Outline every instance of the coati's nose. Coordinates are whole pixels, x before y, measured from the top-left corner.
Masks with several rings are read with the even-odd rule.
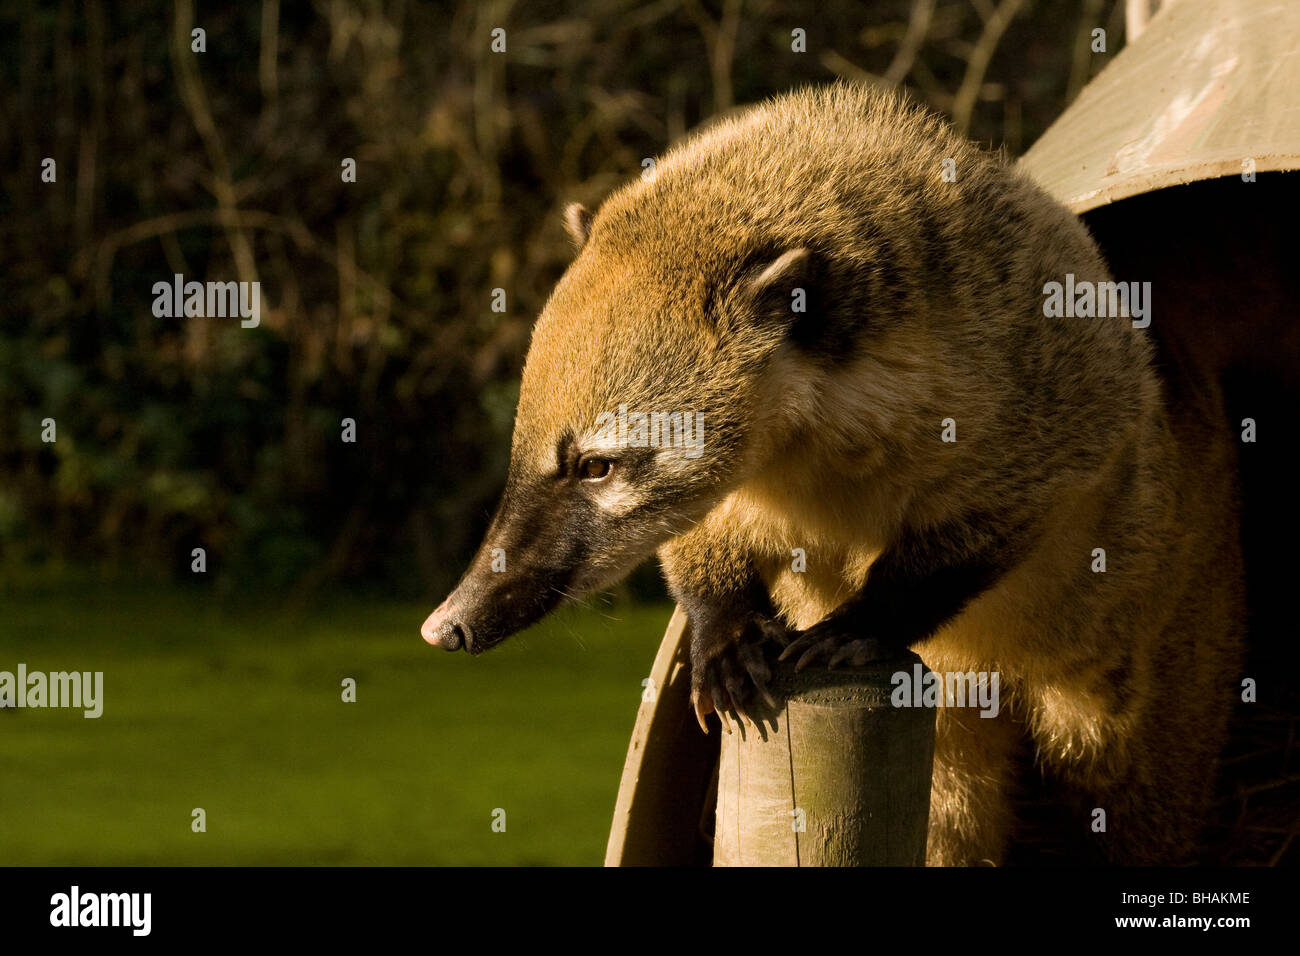
[[[467,651],[472,650],[472,629],[456,617],[446,601],[426,619],[420,631],[424,641],[449,651],[455,651],[464,647]]]

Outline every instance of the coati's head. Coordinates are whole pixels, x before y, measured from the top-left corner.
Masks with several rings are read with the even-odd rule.
[[[779,428],[779,403],[770,399],[770,371],[791,338],[793,288],[801,286],[813,260],[806,248],[733,248],[726,254],[664,247],[662,240],[651,241],[645,202],[608,202],[595,217],[578,204],[567,209],[566,225],[580,252],[556,287],[534,329],[523,374],[505,492],[480,548],[455,590],[423,623],[423,638],[446,649],[480,653],[541,618],[564,599],[619,580],[669,538],[685,530],[721,500],[771,450]]]

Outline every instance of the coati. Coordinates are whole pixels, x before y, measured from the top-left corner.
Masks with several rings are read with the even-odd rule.
[[[506,488],[481,548],[455,590],[422,626],[427,642],[479,654],[543,616],[565,598],[617,580],[657,549],[671,592],[689,615],[693,702],[702,726],[709,712],[743,714],[778,652],[808,667],[861,663],[883,647],[913,647],[935,672],[999,672],[1003,709],[995,720],[953,707],[939,709],[927,862],[945,865],[1003,861],[1013,823],[1014,753],[1027,740],[1040,770],[1070,792],[1078,829],[1091,837],[1097,809],[1105,810],[1105,832],[1094,837],[1112,862],[1167,863],[1184,859],[1206,807],[1238,671],[1242,610],[1231,447],[1213,381],[1161,385],[1149,336],[1125,316],[1046,318],[1047,284],[1109,282],[1107,267],[1083,225],[1014,167],[962,140],[943,122],[893,94],[843,84],[784,95],[714,125],[667,152],[651,178],[624,185],[593,214],[574,204],[565,219],[579,251],[536,322],[523,374]],[[622,406],[647,413],[696,412],[705,439],[692,456],[676,441],[634,442],[602,425]],[[794,549],[804,549],[806,569],[795,571]]]

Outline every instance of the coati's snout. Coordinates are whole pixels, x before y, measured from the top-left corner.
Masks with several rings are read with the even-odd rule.
[[[526,372],[507,487],[483,541],[455,590],[428,618],[421,629],[424,640],[448,650],[464,649],[476,655],[532,624],[564,601],[621,579],[669,537],[687,527],[714,501],[707,470],[691,446],[629,447],[618,414],[565,417],[553,438],[537,441],[531,429],[537,412]],[[695,427],[694,439],[707,421],[700,412],[683,419]]]
[[[477,655],[539,620],[564,600],[619,580],[670,536],[688,526],[703,505],[652,449],[625,449],[591,445],[592,434],[580,438],[567,431],[555,444],[551,468],[528,476],[511,479],[483,541],[455,590],[426,620],[420,631],[427,642],[451,651],[463,649]],[[511,467],[523,471],[523,463]]]
[[[479,549],[454,591],[426,620],[421,629],[424,640],[451,652],[462,649],[477,655],[538,620],[563,600],[576,580],[582,578],[585,560],[594,548],[593,534],[598,534],[581,500],[570,500],[565,488],[514,482],[508,488]]]

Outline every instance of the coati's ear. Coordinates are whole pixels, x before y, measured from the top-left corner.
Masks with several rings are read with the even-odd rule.
[[[808,310],[814,267],[814,256],[807,248],[797,247],[781,253],[774,258],[766,257],[748,270],[748,275],[743,281],[742,294],[750,311],[761,324],[771,324],[793,331],[801,324]]]
[[[574,202],[566,207],[564,217],[566,229],[575,247],[575,251],[580,251],[585,245],[589,236],[593,213],[582,204]]]

